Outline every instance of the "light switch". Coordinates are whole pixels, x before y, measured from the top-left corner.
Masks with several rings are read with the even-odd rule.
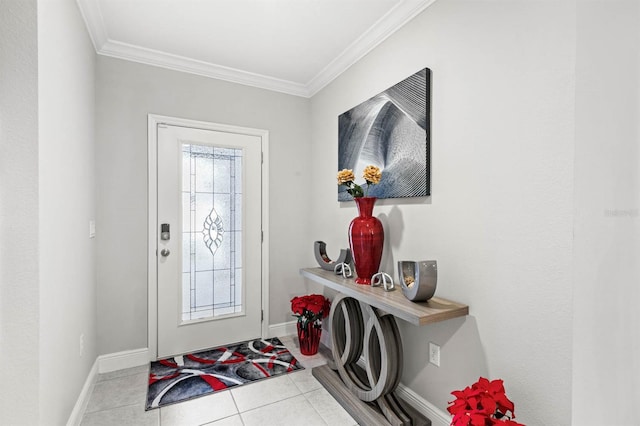
[[[89,223],[89,238],[95,238],[95,220],[90,220]]]

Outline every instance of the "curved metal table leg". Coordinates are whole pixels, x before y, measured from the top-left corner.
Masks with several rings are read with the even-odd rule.
[[[431,425],[430,420],[423,416],[396,395],[395,391],[400,381],[403,367],[403,355],[401,337],[394,317],[346,295],[338,294],[333,301],[330,315],[333,362],[329,366],[336,371],[339,377],[327,367],[320,367],[313,370],[314,375],[360,424],[405,426],[414,425]]]

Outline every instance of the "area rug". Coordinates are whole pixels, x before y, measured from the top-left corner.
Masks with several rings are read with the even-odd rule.
[[[298,370],[303,368],[278,338],[249,341],[202,351],[195,353],[151,362],[146,405],[146,410],[152,409],[192,399],[233,387]]]

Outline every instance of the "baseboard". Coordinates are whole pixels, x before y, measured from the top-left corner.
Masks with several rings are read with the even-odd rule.
[[[142,349],[131,350],[108,354],[99,356],[97,360],[98,366],[98,372],[101,374],[119,370],[129,368],[145,365],[150,362],[149,352],[148,348],[140,348]]]
[[[267,338],[283,336],[293,335],[297,334],[296,320],[293,321],[276,324],[269,325],[269,334]]]
[[[80,424],[90,398],[92,389],[96,381],[98,373],[98,359],[96,359],[87,377],[69,418],[67,422],[67,426],[79,426]]]
[[[451,422],[451,416],[420,396],[412,390],[401,383],[396,390],[397,395],[410,404],[419,412],[429,418],[432,422],[432,426],[450,426]]]

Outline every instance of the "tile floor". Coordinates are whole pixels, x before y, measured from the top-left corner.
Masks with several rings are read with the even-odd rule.
[[[311,374],[311,368],[326,363],[326,356],[321,353],[311,357],[301,355],[297,346],[297,336],[287,336],[280,339],[306,369],[219,392],[211,395],[148,411],[144,410],[148,372],[148,365],[99,375],[93,389],[81,423],[82,426],[120,425],[181,426],[241,426],[268,425],[272,426],[307,425],[354,426],[356,422],[322,386]]]

